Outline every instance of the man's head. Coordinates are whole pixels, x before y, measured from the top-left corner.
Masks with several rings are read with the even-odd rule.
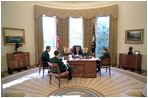
[[[102,48],[102,50],[103,54],[107,52],[108,51],[107,48],[103,47],[105,48]]]
[[[60,57],[60,52],[57,50],[55,50],[54,53],[54,55],[58,57],[59,55]]]
[[[51,51],[51,47],[50,46],[46,46],[46,49],[49,53]]]
[[[76,51],[80,51],[80,47],[76,47]]]

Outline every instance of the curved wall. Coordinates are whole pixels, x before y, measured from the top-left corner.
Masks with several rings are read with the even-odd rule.
[[[101,7],[108,5],[117,4],[118,6],[118,24],[117,29],[118,27],[117,34],[117,51],[118,55],[116,56],[119,56],[119,53],[123,53],[121,52],[127,53],[128,49],[129,46],[133,46],[134,51],[139,50],[143,54],[142,65],[142,69],[147,70],[147,2],[145,1],[135,1],[129,2],[131,1],[123,2],[122,1],[116,2],[109,2],[105,4],[99,2],[97,3],[93,1],[92,3],[97,5],[89,6],[89,5],[81,6],[78,4],[74,6],[68,7],[68,9],[76,8],[80,8],[82,9],[86,8]],[[35,50],[34,31],[34,6],[35,4],[42,5],[40,2],[30,2],[24,1],[26,2],[20,1],[2,1],[1,4],[1,27],[6,27],[23,28],[25,29],[25,33],[26,43],[20,49],[23,51],[29,51],[30,53],[30,57],[31,65],[34,65],[35,63]],[[144,39],[143,44],[125,44],[125,30],[132,29],[139,29],[142,28],[144,29]],[[9,53],[13,51],[14,47],[15,46],[4,46],[3,43],[3,36],[1,36],[1,69],[2,71],[7,70],[6,53]],[[50,7],[58,7],[57,5],[54,6],[53,2]],[[60,6],[59,7],[63,8],[67,8],[67,6],[63,4],[63,6],[64,7]],[[44,5],[46,7],[49,5],[45,4]],[[83,2],[78,2],[81,3]],[[118,62],[118,57],[117,60]]]

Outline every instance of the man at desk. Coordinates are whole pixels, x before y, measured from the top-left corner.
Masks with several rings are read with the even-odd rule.
[[[97,72],[100,71],[100,63],[101,59],[110,58],[110,54],[107,49],[108,48],[104,48],[103,47],[102,52],[103,55],[99,57],[100,58],[96,61],[98,70],[97,71]]]
[[[73,54],[76,55],[82,55],[82,49],[81,51],[80,47],[76,47],[76,49],[75,49]]]
[[[69,75],[69,80],[73,79],[72,78],[72,74],[70,66],[67,64],[66,66],[62,61],[62,59],[59,59],[60,55],[60,53],[57,49],[55,52],[54,50],[54,55],[56,55],[52,58],[50,60],[51,63],[55,63],[58,64],[58,65],[60,69],[61,77],[63,74],[63,76],[68,73]],[[53,69],[51,70],[55,73],[57,73],[57,70]]]

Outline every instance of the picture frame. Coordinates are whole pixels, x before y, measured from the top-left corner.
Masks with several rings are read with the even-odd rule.
[[[142,44],[143,43],[144,29],[137,29],[133,30],[126,30],[125,33],[125,43],[130,44]]]
[[[16,28],[12,28],[4,27],[2,28],[3,32],[3,39],[4,45],[13,45],[17,43],[15,42],[18,42],[22,44],[25,44],[25,30],[24,29]]]

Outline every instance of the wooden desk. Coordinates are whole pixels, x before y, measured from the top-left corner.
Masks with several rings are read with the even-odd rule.
[[[84,59],[83,57],[82,59],[76,58],[70,58],[67,56],[63,58],[68,61],[66,62],[69,63],[69,66],[70,64],[73,69],[73,73],[72,76],[74,77],[78,77],[91,78],[95,78],[96,76],[96,59],[92,59],[88,58],[90,59],[86,58]]]

